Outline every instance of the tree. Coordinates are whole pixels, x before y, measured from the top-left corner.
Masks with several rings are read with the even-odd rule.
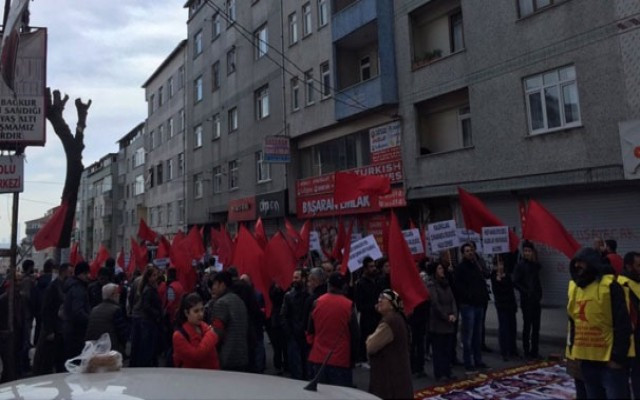
[[[70,96],[66,95],[62,98],[59,90],[54,90],[53,95],[48,87],[45,99],[46,105],[46,116],[53,127],[56,134],[61,141],[66,155],[67,165],[65,181],[61,199],[61,203],[66,203],[68,207],[57,248],[70,248],[70,242],[82,173],[84,169],[82,158],[82,153],[84,149],[84,133],[88,111],[92,100],[84,104],[79,98],[75,100],[75,104],[78,118],[75,135],[73,135],[63,116],[63,111]]]

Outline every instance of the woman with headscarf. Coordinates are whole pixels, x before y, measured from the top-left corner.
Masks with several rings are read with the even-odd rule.
[[[402,303],[399,294],[390,289],[385,289],[380,295],[375,309],[381,314],[382,318],[373,334],[367,338],[366,346],[371,366],[369,392],[381,398],[387,399],[396,398],[413,398],[413,392],[409,352],[409,335],[407,327],[407,323],[402,310]]]

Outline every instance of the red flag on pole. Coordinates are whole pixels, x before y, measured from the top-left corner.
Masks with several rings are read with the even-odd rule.
[[[481,234],[483,227],[506,226],[503,222],[490,211],[480,199],[472,195],[461,188],[458,188],[460,203],[466,228]],[[519,239],[515,233],[511,230],[509,230],[509,239],[510,249],[512,252],[518,249]]]
[[[137,234],[139,238],[149,242],[155,242],[156,239],[158,235],[147,225],[145,221],[141,218],[140,220],[138,232]]]
[[[194,225],[190,230],[186,238],[189,252],[193,260],[200,260],[205,256],[206,250],[204,247],[203,240],[198,227]]]
[[[346,234],[343,222],[340,217],[339,223],[338,232],[332,253],[331,258],[335,260],[342,261],[342,250],[344,247],[346,240],[350,240],[350,238],[346,239]]]
[[[59,243],[62,230],[68,209],[68,205],[66,201],[63,201],[60,206],[57,207],[54,212],[45,224],[38,230],[33,239],[33,245],[37,251],[50,247],[57,247]]]
[[[124,248],[122,248],[118,255],[116,262],[117,266],[118,266],[124,270],[125,266]]]
[[[520,200],[519,203],[519,216],[520,214],[522,232],[524,233],[526,229],[526,219],[527,209],[526,204],[524,200]]]
[[[300,242],[296,251],[297,258],[302,258],[306,256],[309,252],[310,240],[310,235],[312,228],[312,223],[310,219],[307,219],[303,225],[300,231]]]
[[[192,264],[192,258],[189,249],[190,245],[187,238],[182,231],[179,231],[173,239],[170,253],[171,263],[176,269],[178,280],[181,284],[187,293],[193,291],[196,285],[198,277],[195,269]]]
[[[235,252],[233,259],[233,264],[237,267],[239,274],[247,274],[251,279],[255,288],[263,294],[265,302],[265,312],[268,319],[270,317],[272,305],[269,295],[269,289],[271,285],[271,278],[264,267],[264,252],[253,236],[244,225],[240,225],[239,234],[238,232],[236,248],[243,250]]]
[[[420,277],[418,271],[395,214],[392,211],[389,232],[389,252],[390,274],[391,285],[392,289],[399,293],[403,301],[406,315],[410,315],[416,306],[429,298],[429,294]]]
[[[254,231],[255,236],[256,240],[260,246],[264,249],[265,249],[268,243],[268,241],[261,218],[258,218],[258,219],[255,224]]]
[[[79,242],[75,241],[72,245],[70,252],[70,256],[69,261],[70,265],[75,267],[77,264],[84,261],[79,249]]]
[[[136,269],[136,259],[135,254],[133,249],[131,250],[130,251],[130,256],[126,271],[127,276],[130,281]]]
[[[268,267],[268,274],[276,283],[279,287],[285,290],[290,287],[293,277],[293,273],[296,268],[296,258],[281,232],[276,232],[269,241],[265,249],[265,261]]]
[[[346,275],[348,268],[348,262],[350,257],[351,237],[354,220],[352,220],[349,226],[345,239],[343,246],[344,252],[342,255],[341,267],[340,271],[342,275]]]
[[[100,269],[106,260],[110,257],[108,249],[101,243],[98,251],[96,257],[90,265],[90,276],[93,280],[97,277],[99,269]]]
[[[217,254],[219,258],[219,262],[225,266],[229,266],[232,260],[234,244],[230,236],[228,230],[227,232],[223,225],[219,231],[214,229],[212,231],[212,237],[215,244]]]
[[[338,204],[349,201],[354,200],[363,195],[378,196],[384,195],[391,192],[390,180],[388,176],[370,175],[360,175],[348,172],[335,172],[334,203]]]
[[[170,254],[171,244],[165,236],[160,236],[160,238],[156,254],[156,259],[170,258]]]
[[[556,217],[547,210],[540,204],[534,200],[530,199],[526,219],[526,224],[523,229],[523,238],[545,244],[560,251],[570,259],[572,259],[581,246]]]
[[[131,248],[134,255],[135,259],[136,266],[140,268],[144,268],[148,262],[148,252],[146,246],[142,245],[139,245],[135,239],[131,237]]]

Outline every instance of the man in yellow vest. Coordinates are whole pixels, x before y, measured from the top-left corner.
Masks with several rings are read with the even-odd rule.
[[[638,314],[640,306],[640,253],[636,252],[628,252],[624,258],[624,266],[622,274],[618,280],[623,287],[628,288],[630,317],[633,330],[634,341],[636,352],[636,356],[630,358],[630,373],[631,387],[634,399],[640,399],[640,329],[638,329],[639,318]]]
[[[569,285],[567,310],[569,319],[569,330],[567,350],[567,358],[579,361],[587,398],[598,399],[620,399],[629,398],[628,371],[628,357],[631,343],[630,338],[632,328],[623,288],[616,280],[611,267],[603,265],[600,254],[592,248],[584,248],[578,252],[570,264],[571,281]]]

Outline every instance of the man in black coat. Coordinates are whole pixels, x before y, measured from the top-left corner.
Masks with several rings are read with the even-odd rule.
[[[76,357],[82,352],[84,345],[87,326],[91,309],[89,299],[87,285],[88,285],[90,266],[85,261],[75,265],[74,276],[68,279],[64,284],[63,321],[63,337],[65,353],[65,357],[68,359]]]
[[[360,336],[358,357],[360,362],[365,363],[365,368],[369,365],[366,364],[367,358],[366,347],[365,342],[368,336],[374,332],[380,320],[380,315],[376,310],[376,306],[380,292],[379,286],[377,285],[376,280],[378,273],[375,263],[371,257],[364,257],[362,264],[362,276],[358,281],[355,288],[355,304],[357,309],[360,314]]]
[[[307,379],[306,364],[308,350],[308,346],[305,336],[305,330],[308,322],[304,319],[304,307],[309,294],[306,288],[307,279],[305,271],[299,267],[294,273],[291,288],[286,292],[282,306],[281,311],[282,326],[287,343],[287,359],[292,378],[297,379]]]
[[[36,280],[33,303],[34,309],[35,326],[34,339],[34,343],[38,343],[42,322],[42,307],[44,294],[47,288],[52,281],[52,274],[55,263],[51,258],[45,261],[43,268],[43,272]]]
[[[538,348],[541,316],[542,285],[540,279],[541,266],[537,259],[537,254],[533,245],[531,242],[525,241],[522,246],[523,248],[523,258],[516,266],[512,277],[514,286],[520,293],[520,300],[523,319],[522,342],[525,357],[532,358],[539,358]]]

